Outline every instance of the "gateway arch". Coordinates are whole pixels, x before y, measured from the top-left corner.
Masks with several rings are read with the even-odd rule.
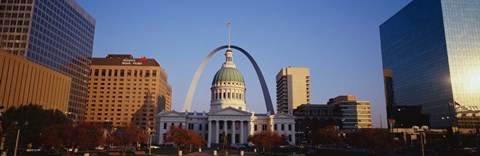
[[[228,48],[228,45],[224,45],[217,48],[210,52],[203,60],[197,70],[192,81],[187,94],[184,105],[182,110],[185,111],[189,111],[191,107],[194,95],[197,85],[199,79],[201,75],[206,64],[211,57],[220,50]],[[254,67],[255,70],[261,85],[263,93],[267,111],[273,114],[274,114],[274,111],[273,106],[269,92],[263,75],[255,60],[253,58],[247,51],[237,46],[231,45],[230,46],[230,47],[237,50],[241,52],[247,57]]]

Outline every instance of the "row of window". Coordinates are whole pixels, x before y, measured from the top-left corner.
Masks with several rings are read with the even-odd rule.
[[[5,4],[6,3],[14,3],[18,4],[21,3],[25,4],[29,4],[33,3],[33,0],[1,0],[1,3]]]
[[[102,82],[100,83],[94,82],[90,84],[97,85],[111,85],[113,84],[115,86],[118,84],[116,83],[106,83]],[[151,84],[149,83],[145,83],[144,86],[148,86]],[[119,84],[118,85],[122,86],[125,84],[123,83],[117,83]],[[127,87],[128,86],[132,85],[130,83],[126,83]],[[152,87],[153,86],[157,85],[155,83],[151,83]],[[137,84],[137,83],[134,83],[133,82],[133,86],[136,86]],[[140,86],[142,86],[142,83],[138,83],[139,87]]]
[[[107,96],[102,95],[98,95],[98,98],[114,98],[114,99],[119,98],[123,98],[123,96],[118,96],[112,95],[114,96],[105,95]],[[141,99],[139,98],[147,99],[145,98],[155,99],[155,97],[146,96],[140,97],[142,96],[132,96],[132,98],[133,98]],[[97,98],[97,97],[96,93],[95,95],[92,95],[91,97],[93,98]],[[129,99],[131,97],[129,96],[125,96],[125,98]],[[89,95],[88,97],[90,97],[91,96]]]
[[[212,93],[212,99],[218,100],[221,99],[237,99],[241,100],[244,99],[244,94],[240,93],[235,93],[225,92],[221,93],[217,92],[213,92],[215,93]]]
[[[100,118],[102,116],[121,116],[123,115],[120,113],[97,113],[96,116],[100,116],[96,118]],[[149,113],[151,114],[146,115],[148,114],[142,114],[142,116],[147,117],[145,116],[150,116],[152,118],[154,117],[154,113]],[[90,113],[90,115],[89,115],[92,119],[92,116],[96,115],[94,113]],[[122,116],[130,116],[128,113],[126,113]],[[143,121],[146,121],[146,118],[142,118]],[[132,116],[136,115],[134,114],[130,115]],[[136,118],[134,119],[138,120],[140,119]],[[112,119],[113,121],[113,118]]]
[[[152,76],[153,77],[157,77],[157,70],[152,70],[151,72],[153,73],[150,73],[150,70],[129,70],[119,69],[121,70],[113,69],[108,69],[108,73],[107,74],[107,69],[94,69],[94,73],[93,71],[92,76],[112,76],[119,77],[117,76],[123,77],[127,76],[129,77],[133,76],[134,77],[148,77]],[[143,71],[145,71],[145,74],[143,74]]]
[[[112,103],[123,103],[121,102],[130,103],[135,103],[135,100],[130,100],[132,101],[128,100],[123,101],[121,100],[111,100]],[[97,102],[101,103],[105,102],[108,103],[111,101],[109,100],[105,100],[105,101],[102,99],[98,100],[98,101],[94,99],[90,99],[89,102],[93,103]],[[147,100],[142,100],[144,101],[137,100],[137,103],[142,103],[140,102],[146,103],[150,102],[151,103],[155,103],[155,100],[151,100],[149,99]]]
[[[109,90],[111,89],[115,90],[118,88],[116,87],[89,87],[89,89],[103,89],[101,90],[105,89]],[[135,87],[129,88],[131,87],[118,87],[119,90],[124,90],[122,89],[128,90],[132,89],[133,90],[142,90],[142,88]],[[157,89],[154,87],[152,88],[144,88],[144,90],[148,90],[148,91],[152,90],[152,91]],[[145,92],[145,94],[151,93],[152,94],[154,93],[150,92]]]
[[[5,11],[3,10],[12,11],[30,11],[32,10],[32,6],[24,6],[12,5],[14,6],[10,5],[6,6],[7,5],[2,5],[1,7],[0,5],[0,10]]]
[[[288,131],[291,131],[292,129],[292,124],[274,124],[274,131],[279,130],[284,131],[288,126]],[[205,130],[208,130],[208,124],[188,124],[188,129],[190,130],[194,130],[195,125],[198,125],[198,130],[202,130],[203,125],[205,126]],[[262,130],[264,131],[268,129],[268,125],[260,125],[254,124],[254,131],[258,131],[258,130],[257,126],[261,126]],[[220,130],[223,130],[223,126],[224,127],[222,122],[221,121],[219,125],[218,125]],[[163,125],[163,129],[168,129],[168,123],[164,123]],[[231,130],[232,128],[232,124],[227,124],[227,130]],[[239,127],[240,126],[236,125],[236,129],[239,129]],[[174,126],[174,123],[170,123],[170,125]],[[277,125],[280,125],[280,129],[278,129]],[[179,123],[180,127],[182,126],[182,123]]]
[[[125,81],[129,82],[133,80],[133,82],[137,82],[138,79],[138,82],[142,82],[143,79],[146,82],[153,81],[151,82],[156,82],[156,79],[152,78],[153,79],[146,78],[130,79],[129,78],[125,79],[122,78],[118,79],[114,78],[116,79],[112,79],[108,78],[108,79],[103,78],[99,79],[100,78],[93,78],[93,77],[89,80],[94,81],[110,81],[108,82],[115,81],[123,81],[127,80]],[[115,83],[114,85],[116,85]]]

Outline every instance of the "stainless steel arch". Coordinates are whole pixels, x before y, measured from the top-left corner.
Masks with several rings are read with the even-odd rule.
[[[203,60],[197,70],[192,81],[187,94],[184,105],[182,111],[186,111],[190,110],[192,103],[193,98],[197,85],[199,79],[201,75],[206,64],[211,57],[220,50],[228,48],[228,45],[224,45],[217,48],[210,52]],[[273,106],[269,92],[263,75],[255,60],[253,58],[247,51],[237,46],[231,45],[229,46],[232,48],[238,50],[243,53],[247,57],[254,67],[255,70],[261,85],[263,93],[267,111],[273,114],[274,114],[274,111]]]

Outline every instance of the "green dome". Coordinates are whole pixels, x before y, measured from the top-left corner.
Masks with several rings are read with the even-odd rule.
[[[230,67],[222,67],[215,75],[213,80],[212,83],[213,84],[214,84],[221,81],[234,81],[244,83],[244,80],[242,75],[238,69]]]

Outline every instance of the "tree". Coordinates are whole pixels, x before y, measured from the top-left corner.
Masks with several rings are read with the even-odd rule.
[[[20,132],[19,147],[25,147],[30,144],[34,147],[37,147],[41,145],[41,140],[39,136],[41,131],[47,126],[54,124],[62,124],[71,122],[65,115],[65,114],[57,110],[45,110],[39,105],[28,104],[30,105],[23,105],[17,108],[13,107],[7,109],[3,115],[3,120],[1,124],[4,129],[2,132],[2,136],[4,136],[6,141],[5,145],[7,149],[14,149],[17,132],[19,128],[21,133]]]
[[[103,135],[102,130],[99,124],[93,123],[89,123],[81,122],[83,123],[74,124],[70,123],[64,124],[53,124],[46,127],[42,130],[39,136],[45,146],[55,149],[61,147],[75,147],[83,149],[91,149],[104,143]]]
[[[288,143],[283,135],[283,137],[271,131],[262,131],[258,133],[257,133],[250,138],[251,142],[256,145],[263,147],[263,151],[265,151],[265,147],[268,151],[269,150],[274,146],[289,144]]]
[[[313,140],[312,138],[314,144],[336,144],[341,143],[340,131],[335,127],[333,126],[327,126],[329,127],[322,128],[317,131],[313,136]]]
[[[103,131],[99,123],[92,123],[82,122],[72,126],[76,129],[72,132],[74,133],[73,138],[75,141],[78,147],[85,149],[93,149],[98,146],[103,144],[105,141],[103,137],[102,138],[103,132]]]
[[[177,150],[180,151],[182,146],[185,145],[191,145],[195,146],[200,147],[206,144],[206,141],[198,134],[192,131],[184,129],[185,128],[174,126],[172,126],[166,136],[165,142],[172,142],[177,146]]]
[[[129,126],[127,127],[122,127],[118,128],[113,132],[111,140],[110,139],[111,143],[112,143],[117,145],[123,149],[123,153],[125,156],[127,149],[128,151],[129,146],[133,144],[133,143],[144,142],[146,141],[146,134],[143,129],[138,128],[133,126]]]
[[[360,131],[355,133],[352,139],[352,143],[354,146],[372,149],[375,153],[378,152],[392,151],[397,149],[402,146],[401,142],[397,140],[394,140],[390,132],[386,129],[361,129]]]

